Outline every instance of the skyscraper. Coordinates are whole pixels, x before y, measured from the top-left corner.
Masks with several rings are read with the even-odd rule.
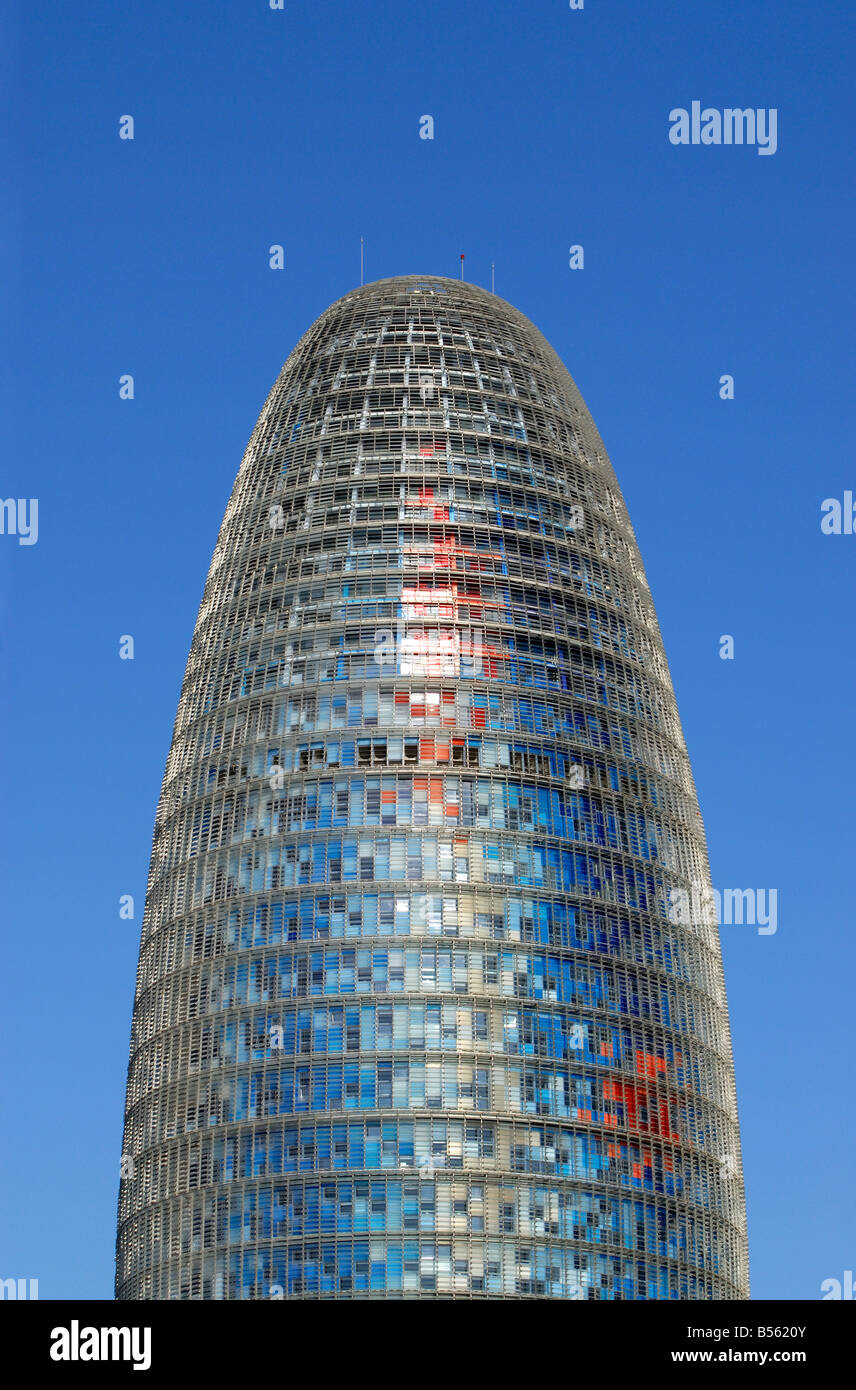
[[[454,280],[407,277],[371,283],[333,304],[299,341],[273,386],[251,437],[221,527],[193,637],[155,825],[134,1010],[119,1210],[117,1296],[128,1299],[556,1297],[575,1299],[719,1299],[749,1296],[745,1212],[730,1035],[716,920],[674,904],[702,900],[710,882],[703,827],[662,643],[634,534],[606,451],[576,386],[547,342],[517,310],[488,292]]]

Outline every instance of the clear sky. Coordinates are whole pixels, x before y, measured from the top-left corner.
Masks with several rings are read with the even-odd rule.
[[[377,3],[166,0],[24,0],[3,6],[0,49],[5,207],[0,223],[4,311],[1,497],[39,498],[37,543],[0,535],[2,702],[2,1277],[38,1277],[41,1297],[110,1298],[126,1066],[138,940],[154,814],[195,616],[224,507],[254,420],[289,350],[324,308],[359,282],[359,236],[366,236],[366,279],[416,272],[468,276],[514,303],[552,342],[580,388],[606,443],[631,513],[659,614],[706,824],[715,887],[777,890],[777,932],[722,926],[744,1148],[754,1297],[819,1299],[821,1282],[856,1267],[854,1203],[853,612],[856,536],[821,533],[821,502],[853,489],[853,0],[663,0],[658,3],[481,0]],[[670,144],[669,112],[701,106],[777,109],[778,148]],[[136,896],[136,920],[119,919],[119,897]],[[135,400],[119,400],[119,377],[134,375]],[[268,248],[285,246],[285,270],[269,269]],[[134,636],[135,660],[119,660],[121,635]],[[135,140],[119,140],[121,116],[134,115]],[[584,269],[569,269],[569,246],[584,246]],[[434,117],[434,140],[419,139],[420,116]],[[719,399],[722,375],[734,376],[734,400]],[[719,658],[724,634],[734,637],[734,660]]]

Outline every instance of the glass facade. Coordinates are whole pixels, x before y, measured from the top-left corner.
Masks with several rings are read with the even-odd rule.
[[[228,504],[199,611],[157,813],[134,1006],[118,1228],[117,1296],[124,1299],[419,1298],[719,1299],[749,1297],[745,1213],[731,1046],[716,922],[673,922],[672,891],[710,883],[702,823],[657,621],[630,522],[607,453],[576,387],[550,346],[520,313],[491,294],[458,281],[410,277],[369,284],[332,305],[294,348],[260,413]]]

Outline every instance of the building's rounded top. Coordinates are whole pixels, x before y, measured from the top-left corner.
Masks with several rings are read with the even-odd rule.
[[[441,300],[450,306],[465,307],[476,305],[492,309],[494,313],[503,311],[518,321],[529,322],[512,304],[478,285],[461,279],[434,275],[415,274],[413,275],[386,277],[354,288],[332,303],[325,312],[329,315],[347,303],[384,301],[392,305],[410,302]],[[530,324],[531,331],[538,331]]]
[[[286,371],[298,361],[306,350],[317,352],[322,341],[343,341],[342,335],[352,335],[353,347],[379,333],[379,342],[388,331],[396,331],[404,324],[417,324],[462,336],[471,352],[477,339],[479,353],[504,357],[508,354],[544,370],[550,378],[550,390],[570,399],[572,412],[586,411],[580,393],[555,349],[536,326],[514,305],[478,285],[449,277],[416,274],[383,278],[352,289],[328,306],[305,332],[282,369]]]

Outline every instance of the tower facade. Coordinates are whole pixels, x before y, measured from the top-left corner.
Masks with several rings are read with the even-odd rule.
[[[696,906],[710,885],[703,826],[656,617],[629,518],[606,451],[576,386],[546,340],[508,303],[460,281],[409,277],[371,283],[331,305],[296,346],[272,388],[247,447],[221,528],[196,624],[157,813],[134,1006],[118,1228],[117,1295],[120,1299],[421,1298],[715,1299],[749,1297],[745,1213],[731,1046],[717,924]]]

